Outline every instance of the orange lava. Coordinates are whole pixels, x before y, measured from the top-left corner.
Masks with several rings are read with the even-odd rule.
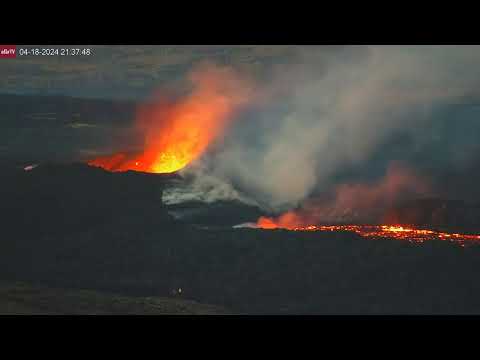
[[[144,139],[143,151],[136,154],[128,154],[124,152],[119,152],[112,155],[97,158],[87,161],[89,165],[100,167],[110,171],[121,171],[132,170],[155,173],[171,173],[179,170],[198,158],[205,152],[209,145],[223,133],[231,118],[234,111],[247,101],[248,85],[229,69],[204,66],[190,74],[190,80],[193,85],[193,89],[189,95],[175,101],[167,101],[163,99],[158,99],[141,107],[135,123],[137,128],[143,133]]]
[[[441,232],[432,230],[411,228],[398,225],[325,225],[293,226],[281,226],[275,223],[273,219],[262,217],[257,222],[258,227],[264,229],[286,229],[294,231],[345,231],[354,232],[363,237],[372,238],[386,238],[410,241],[410,242],[421,243],[426,241],[435,239],[452,241],[464,246],[465,242],[480,242],[480,235],[475,235]]]

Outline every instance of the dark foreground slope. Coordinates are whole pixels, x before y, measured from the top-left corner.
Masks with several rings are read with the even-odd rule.
[[[113,174],[81,165],[37,167],[29,173],[19,171],[3,175],[1,213],[3,233],[0,242],[0,276],[4,282],[27,282],[41,288],[90,290],[119,294],[128,298],[169,297],[192,300],[205,304],[217,304],[235,313],[276,314],[480,314],[480,283],[476,280],[480,269],[480,247],[464,247],[440,241],[434,241],[419,245],[390,240],[368,240],[351,233],[299,232],[220,228],[203,229],[176,221],[161,202],[161,190],[170,183],[168,177],[135,173]],[[25,292],[25,300],[40,299],[36,294]],[[9,290],[0,297],[6,300]]]
[[[125,314],[138,315],[224,315],[228,314],[227,310],[218,306],[200,304],[194,301],[170,298],[152,297],[131,297],[88,290],[70,290],[40,286],[33,286],[23,283],[0,283],[0,315],[61,315],[65,314],[82,315],[121,315]]]

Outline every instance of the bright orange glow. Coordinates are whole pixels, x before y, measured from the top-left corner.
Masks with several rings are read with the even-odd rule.
[[[217,68],[210,66],[203,66],[190,74],[190,79],[193,86],[192,92],[187,96],[173,102],[160,98],[142,106],[137,115],[136,126],[143,134],[145,140],[143,150],[139,154],[129,155],[120,152],[110,156],[101,157],[88,161],[89,165],[101,167],[110,171],[121,171],[132,170],[155,173],[170,173],[180,170],[201,156],[212,142],[222,135],[235,110],[247,101],[249,87],[244,81],[239,79],[232,71],[226,68]]]
[[[257,226],[264,229],[274,229],[278,228],[278,226],[272,219],[265,217],[261,217],[258,219]]]
[[[419,229],[401,226],[402,225],[323,225],[289,226],[282,222],[282,217],[275,219],[264,217],[260,217],[257,222],[258,227],[264,229],[285,229],[295,231],[345,231],[354,232],[363,237],[372,238],[388,238],[408,241],[417,243],[421,243],[425,241],[434,239],[447,240],[458,243],[464,247],[465,242],[480,242],[480,235],[474,235],[454,233],[448,233],[425,229]]]

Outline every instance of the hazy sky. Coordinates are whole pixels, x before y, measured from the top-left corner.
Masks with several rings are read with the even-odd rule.
[[[303,59],[307,64],[312,64],[311,53],[333,54],[334,61],[357,60],[360,54],[368,52],[367,46],[312,46],[246,45],[223,46],[219,45],[168,45],[144,46],[100,45],[70,46],[56,46],[58,48],[91,48],[91,56],[19,56],[15,59],[3,59],[0,63],[0,93],[7,93],[53,95],[66,95],[78,97],[138,99],[144,99],[156,88],[181,78],[196,64],[203,61],[209,61],[219,65],[227,65],[248,72],[258,79],[269,78],[272,72],[281,64],[297,63]],[[408,58],[415,54],[415,58],[432,64],[432,74],[438,75],[436,67],[441,66],[444,70],[448,69],[449,77],[453,72],[461,84],[478,77],[480,71],[476,65],[480,60],[480,53],[477,46],[397,46],[391,47],[400,61],[407,60],[403,67],[408,67]],[[34,45],[24,47],[49,48],[53,46]]]
[[[260,77],[271,65],[285,62],[296,52],[296,48],[291,46],[174,46],[170,45],[162,46],[80,46],[61,46],[67,48],[91,48],[92,52],[91,56],[49,57],[24,56],[13,59],[2,59],[0,66],[0,88],[2,93],[35,94],[56,94],[80,97],[115,98],[141,99],[149,95],[154,88],[181,77],[196,63],[207,60],[220,65],[231,65],[237,68],[244,68]],[[50,47],[38,45],[37,47]]]

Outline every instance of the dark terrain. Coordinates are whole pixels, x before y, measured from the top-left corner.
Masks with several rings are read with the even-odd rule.
[[[179,179],[176,175],[160,175],[136,173],[111,173],[74,162],[81,150],[94,151],[122,136],[121,128],[127,128],[135,110],[134,104],[59,98],[0,96],[3,113],[0,136],[0,216],[2,228],[0,243],[0,313],[212,313],[283,314],[480,314],[480,284],[476,279],[480,269],[480,246],[461,247],[441,240],[417,244],[393,240],[369,240],[352,233],[295,232],[280,230],[232,229],[231,225],[256,220],[262,213],[259,209],[233,202],[182,204],[167,207],[161,202],[163,189]],[[389,211],[391,221],[462,230],[480,230],[478,205],[442,199],[427,199],[402,205]],[[188,214],[180,220],[171,215],[172,211]],[[29,172],[22,167],[35,163],[41,164]]]
[[[480,312],[480,286],[476,280],[476,274],[480,269],[480,247],[463,247],[443,241],[432,241],[421,245],[391,240],[368,240],[351,233],[294,232],[279,230],[234,229],[218,226],[209,230],[174,220],[161,201],[161,191],[175,175],[157,175],[137,173],[113,173],[79,164],[65,165],[41,165],[29,172],[5,166],[2,170],[1,214],[3,233],[0,249],[1,279],[8,283],[19,281],[50,289],[86,289],[132,297],[171,297],[182,298],[206,304],[216,304],[234,313],[269,314],[468,314]],[[26,298],[33,300],[27,291]]]
[[[479,233],[480,203],[457,200],[450,200],[438,198],[427,198],[410,201],[400,204],[387,211],[384,217],[384,221],[388,223],[401,223],[438,229],[452,230],[457,232],[472,233]]]
[[[227,310],[218,306],[200,304],[194,301],[171,298],[151,297],[131,297],[108,293],[88,290],[72,290],[34,286],[23,283],[0,283],[0,314],[7,315],[28,315],[32,314],[39,315],[224,315],[228,314]]]
[[[116,142],[120,141],[125,144],[135,146],[136,142],[126,135],[131,130],[132,120],[135,115],[136,103],[124,101],[94,100],[55,96],[21,96],[0,94],[0,162],[34,163],[41,161],[70,161],[79,157],[89,158],[98,151],[110,151]]]

